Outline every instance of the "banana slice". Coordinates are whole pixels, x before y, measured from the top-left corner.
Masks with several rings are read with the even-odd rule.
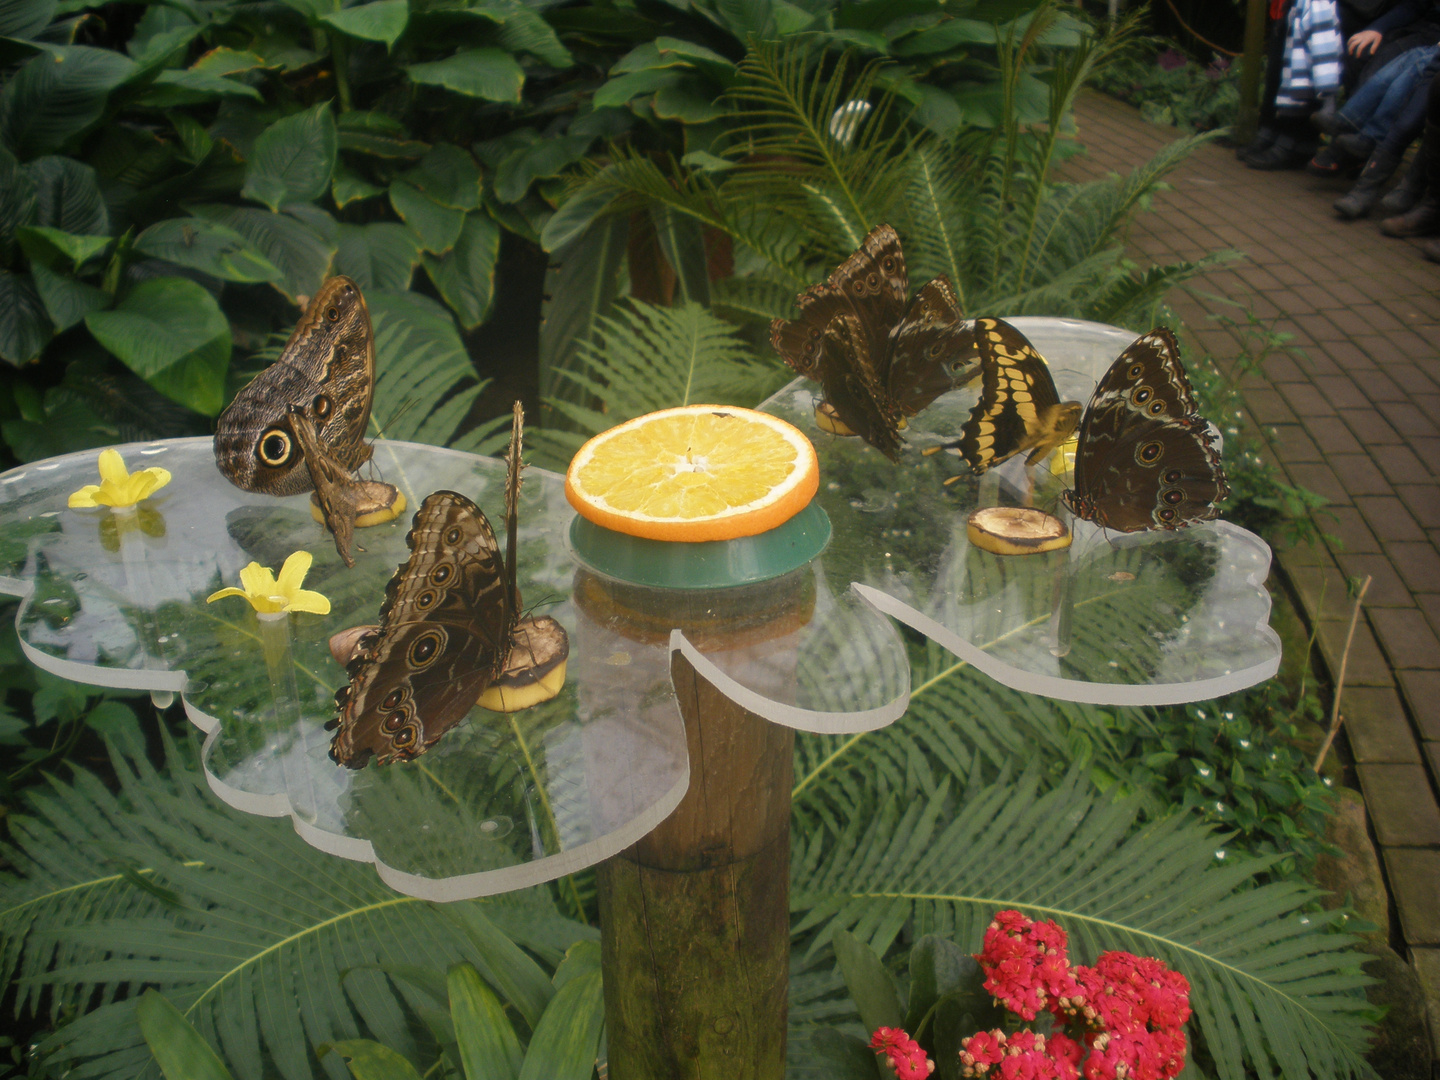
[[[1008,507],[989,507],[972,512],[967,521],[967,536],[973,546],[998,555],[1025,555],[1065,548],[1071,544],[1072,537],[1068,529],[1059,519],[1034,508]]]
[[[356,481],[353,485],[356,494],[357,512],[354,522],[355,527],[364,528],[386,523],[395,519],[406,509],[406,499],[399,490],[391,485],[372,481]],[[324,524],[325,520],[316,494],[312,493],[310,503],[312,516],[316,522]]]

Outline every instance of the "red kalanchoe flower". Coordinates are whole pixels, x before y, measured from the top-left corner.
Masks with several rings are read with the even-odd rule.
[[[899,1080],[925,1080],[935,1070],[935,1064],[925,1053],[921,1045],[900,1028],[880,1027],[872,1036],[870,1048],[885,1055],[889,1066]]]
[[[1033,1020],[1040,1011],[1053,1007],[1052,999],[1073,995],[1077,990],[1066,954],[1067,935],[1053,920],[1037,924],[1017,911],[1006,910],[998,913],[986,931],[982,951],[974,956],[987,975],[984,985],[998,1003],[1027,1020]]]
[[[960,1058],[962,1075],[969,1077],[982,1077],[987,1075],[991,1066],[997,1064],[1002,1060],[1007,1041],[1006,1035],[997,1028],[989,1032],[982,1031],[961,1040]]]

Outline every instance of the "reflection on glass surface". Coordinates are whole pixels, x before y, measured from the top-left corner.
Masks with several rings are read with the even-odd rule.
[[[406,558],[409,517],[356,533],[356,568],[346,570],[303,495],[279,500],[238,490],[218,476],[209,439],[121,447],[127,461],[164,466],[175,479],[135,514],[66,509],[65,497],[95,469],[93,451],[28,466],[0,478],[0,588],[26,597],[17,618],[23,647],[36,663],[67,678],[125,688],[183,692],[188,716],[208,733],[202,759],[211,788],[231,805],[256,815],[289,815],[307,841],[338,856],[373,861],[386,881],[405,893],[441,900],[514,889],[581,869],[636,841],[674,809],[689,782],[686,742],[669,676],[672,650],[692,651],[725,688],[772,717],[825,730],[859,730],[898,718],[908,701],[908,662],[894,625],[846,588],[835,597],[818,562],[749,591],[630,590],[577,570],[565,544],[572,516],[560,476],[527,469],[520,496],[519,587],[527,608],[557,618],[571,637],[568,683],[553,701],[508,716],[480,709],[417,760],[350,772],[328,757],[335,692],[347,679],[327,648],[332,633],[375,620],[390,576]],[[400,487],[413,508],[436,489],[460,490],[498,521],[503,513],[504,463],[435,448],[383,441],[375,444],[374,474]],[[331,613],[262,619],[245,603],[204,603],[252,561],[277,569],[297,549],[315,555],[304,585],[331,599]]]
[[[1103,531],[1086,521],[1071,522],[1076,541],[1066,550],[1026,556],[997,556],[969,545],[965,517],[981,505],[1032,505],[1063,516],[1059,497],[1069,478],[1026,467],[1021,455],[978,479],[955,454],[922,455],[920,451],[955,437],[978,398],[979,385],[947,394],[913,421],[898,465],[857,439],[838,438],[818,430],[813,419],[816,386],[796,379],[761,407],[799,426],[814,441],[822,463],[821,501],[835,535],[823,561],[832,579],[853,581],[864,598],[1014,688],[1070,700],[1109,704],[1163,704],[1206,699],[1249,686],[1275,674],[1280,658],[1279,638],[1268,628],[1269,598],[1263,587],[1270,563],[1269,547],[1246,531],[1218,520],[1181,530],[1125,534]],[[1071,320],[1019,318],[1011,320],[1047,358],[1062,398],[1087,402],[1097,380],[1136,335],[1113,328]]]

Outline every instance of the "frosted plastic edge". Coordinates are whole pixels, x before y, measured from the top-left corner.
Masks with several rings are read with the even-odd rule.
[[[877,730],[897,721],[908,709],[910,695],[908,667],[906,673],[906,688],[899,696],[876,708],[854,712],[834,713],[802,709],[778,703],[736,682],[707,659],[677,628],[670,632],[670,653],[681,652],[695,669],[733,703],[777,725],[817,734],[853,734]],[[881,614],[888,614],[873,599],[857,589],[857,594]]]
[[[1173,705],[1208,700],[1244,689],[1276,676],[1283,653],[1280,638],[1267,621],[1272,604],[1264,585],[1274,560],[1270,546],[1251,532],[1220,519],[1211,526],[1253,546],[1264,555],[1263,570],[1246,575],[1245,580],[1263,598],[1263,610],[1255,625],[1256,634],[1274,648],[1273,658],[1222,676],[1182,683],[1128,684],[1086,682],[1030,672],[999,660],[930,617],[886,593],[857,581],[851,587],[878,609],[905,623],[989,676],[1014,689],[1056,699],[1096,705],[1139,706]]]

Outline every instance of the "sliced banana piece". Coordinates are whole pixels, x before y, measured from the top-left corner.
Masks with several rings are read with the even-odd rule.
[[[1066,548],[1072,543],[1071,533],[1058,518],[1033,508],[1013,507],[988,507],[972,512],[967,521],[967,536],[973,546],[998,555],[1024,555]]]

